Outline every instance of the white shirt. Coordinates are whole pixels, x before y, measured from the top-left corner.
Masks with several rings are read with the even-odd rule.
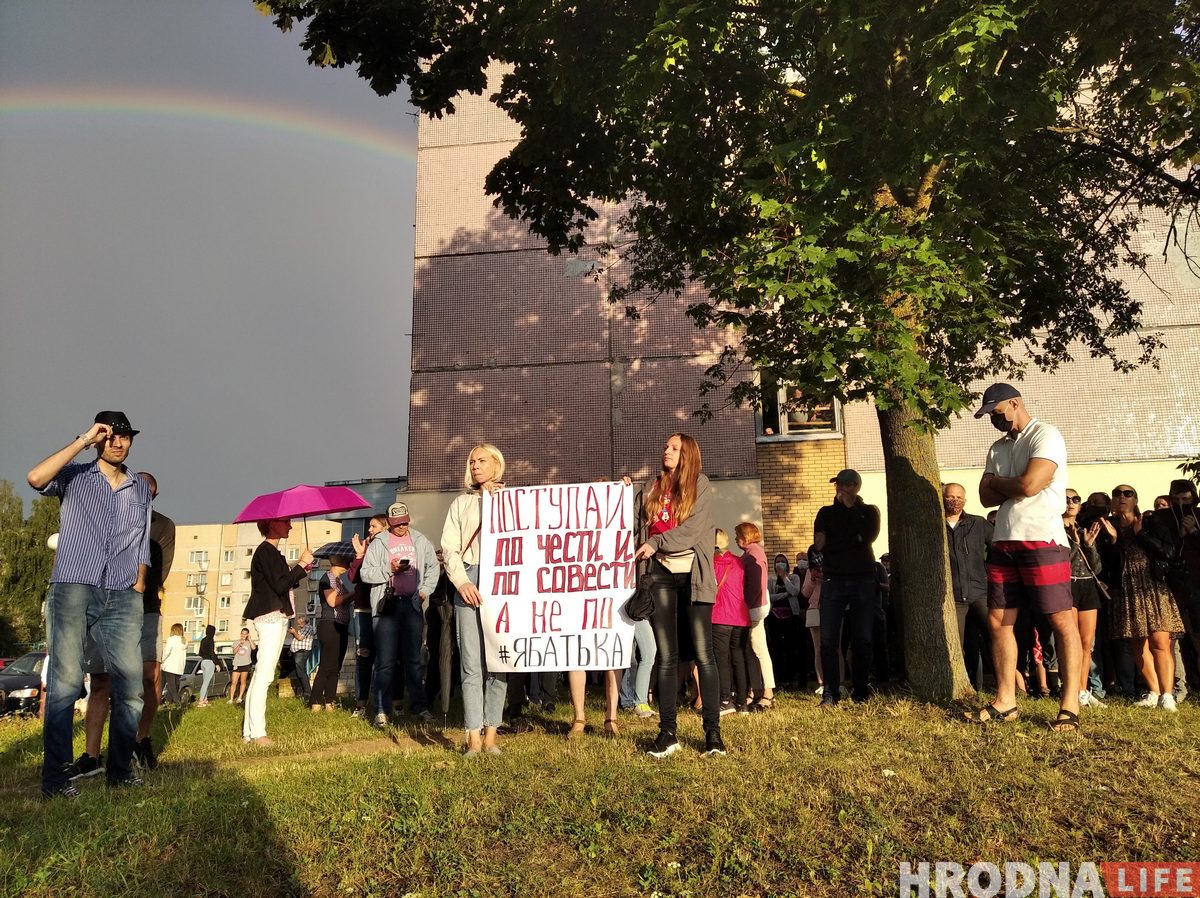
[[[989,451],[984,472],[1007,478],[1022,476],[1032,458],[1041,458],[1053,462],[1056,467],[1050,484],[1035,496],[1006,499],[999,507],[993,538],[998,541],[1039,541],[1069,546],[1062,521],[1067,483],[1067,454],[1064,440],[1060,432],[1052,426],[1033,417],[1014,439],[1005,436],[995,442]]]

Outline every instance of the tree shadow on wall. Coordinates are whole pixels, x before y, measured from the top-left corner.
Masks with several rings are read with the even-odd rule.
[[[595,243],[576,255],[552,255],[532,243],[526,227],[493,209],[486,230],[455,229],[430,255],[418,259],[414,273],[413,374],[410,416],[409,482],[413,489],[452,489],[461,483],[464,456],[477,441],[495,442],[506,455],[510,482],[574,482],[627,474],[641,479],[657,468],[663,438],[684,429],[701,441],[706,472],[716,476],[755,475],[753,411],[727,407],[728,389],[700,396],[703,374],[733,335],[720,329],[700,330],[684,312],[695,294],[643,302],[641,320],[632,320],[605,298],[621,268],[603,266]],[[706,401],[719,413],[705,424],[692,413]]]

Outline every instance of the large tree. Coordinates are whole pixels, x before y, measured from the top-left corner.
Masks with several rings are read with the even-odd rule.
[[[41,606],[46,594],[54,553],[46,545],[47,538],[58,529],[60,503],[55,499],[35,499],[28,519],[23,519],[23,503],[8,481],[0,481],[0,654],[8,654],[44,640]]]
[[[791,2],[642,0],[608,4],[565,4],[524,0],[349,2],[345,0],[266,0],[281,29],[305,21],[303,45],[317,65],[354,65],[380,94],[407,82],[414,104],[433,116],[452,112],[457,94],[487,90],[487,66],[498,61],[504,73],[491,99],[522,126],[522,137],[485,182],[501,207],[547,240],[551,250],[580,250],[602,203],[625,203],[624,238],[608,249],[623,278],[613,297],[628,304],[699,281],[708,295],[689,310],[698,324],[730,326],[738,338],[710,374],[714,382],[736,380],[735,398],[754,401],[754,371],[818,399],[871,400],[877,409],[886,460],[892,556],[902,575],[908,668],[918,695],[943,701],[969,692],[954,629],[933,433],[970,402],[972,384],[998,373],[1017,374],[1029,362],[1051,369],[1080,352],[1109,357],[1118,370],[1151,358],[1157,338],[1139,332],[1140,310],[1115,272],[1144,264],[1135,239],[1141,207],[1188,210],[1199,196],[1191,122],[1200,85],[1194,54],[1198,30],[1194,3],[1165,0],[1032,0],[1007,4],[950,0],[795,0]]]

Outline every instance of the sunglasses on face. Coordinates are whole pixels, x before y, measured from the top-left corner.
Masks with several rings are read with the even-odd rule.
[[[1082,501],[1081,497],[1077,496],[1067,496],[1066,499],[1067,503],[1072,504],[1080,504]]]
[[[1112,498],[1136,498],[1136,493],[1132,490],[1121,490],[1117,489],[1112,491]]]

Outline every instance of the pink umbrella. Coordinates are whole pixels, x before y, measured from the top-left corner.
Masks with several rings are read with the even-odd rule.
[[[247,505],[235,519],[234,523],[256,522],[283,518],[302,517],[370,508],[371,504],[354,490],[344,486],[322,486],[298,485],[285,490],[258,496]]]

